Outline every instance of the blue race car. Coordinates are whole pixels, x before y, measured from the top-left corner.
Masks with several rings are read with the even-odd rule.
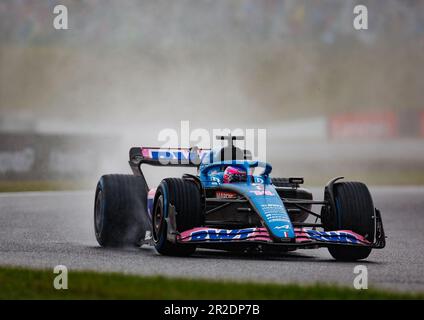
[[[234,141],[244,137],[218,136],[222,140],[228,140],[228,145],[218,150],[209,150],[195,148],[185,149],[181,148],[169,149],[142,147],[131,148],[129,163],[135,175],[103,175],[96,188],[94,216],[95,235],[100,246],[109,247],[149,244],[154,246],[159,253],[164,255],[187,256],[194,253],[197,247],[237,251],[278,251],[282,252],[304,248],[327,247],[331,255],[337,260],[352,261],[367,258],[373,248],[385,248],[385,236],[380,211],[375,208],[369,191],[365,184],[358,182],[342,182],[340,177],[331,180],[325,187],[323,200],[313,200],[312,193],[300,187],[304,178],[271,178],[271,164],[251,160],[251,152],[234,147]],[[157,188],[150,189],[141,168],[142,163],[157,166],[184,166],[197,168],[198,175],[185,174],[180,178],[165,178]],[[319,213],[311,209],[317,206],[321,207]],[[306,222],[309,216],[313,222]]]

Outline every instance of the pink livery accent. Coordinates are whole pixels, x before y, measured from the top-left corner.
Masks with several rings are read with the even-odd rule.
[[[149,190],[147,197],[147,209],[149,216],[151,216],[153,209],[154,199],[156,192],[156,188],[153,188]]]
[[[149,190],[148,195],[148,199],[154,199],[155,194],[156,192],[156,188],[153,188]]]
[[[272,242],[271,237],[270,239],[269,234],[265,228],[256,228],[234,229],[230,230],[226,229],[222,229],[210,228],[200,227],[202,228],[196,228],[182,232],[177,238],[179,242],[203,242],[226,241],[253,241]]]
[[[314,241],[325,242],[354,244],[371,245],[371,242],[370,242],[362,236],[352,231],[348,230],[324,231],[319,231],[310,229],[300,228],[295,228],[296,243],[302,243]]]
[[[151,158],[151,149],[149,148],[143,148],[141,149],[142,151],[142,156],[145,158]]]
[[[161,160],[155,156],[154,157],[154,153],[163,153],[166,155],[160,155],[166,158],[170,157],[170,160],[174,160],[179,159],[180,156],[183,159],[189,159],[189,155],[194,150],[190,148],[172,148],[152,147],[141,147],[141,156],[146,159],[150,159]],[[201,158],[206,154],[210,152],[210,149],[196,149],[197,155]]]
[[[223,242],[231,242],[236,241],[240,242],[251,241],[270,243],[274,242],[270,236],[266,228],[262,227],[261,228],[227,229],[220,229],[203,227],[199,227],[182,232],[181,234],[177,236],[177,241],[184,243],[191,242],[214,242],[218,241]],[[294,229],[296,237],[295,240],[298,244],[312,243],[334,243],[345,244],[368,245],[372,244],[362,236],[350,230],[324,231],[320,231],[303,228],[296,228]]]

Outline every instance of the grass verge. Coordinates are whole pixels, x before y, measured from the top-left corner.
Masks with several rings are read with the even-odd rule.
[[[57,290],[53,288],[53,281],[56,274],[49,270],[40,270],[6,267],[0,267],[0,299],[265,299],[269,300],[278,299],[424,299],[424,294],[410,294],[384,291],[375,289],[361,290],[318,284],[305,286],[232,282],[170,278],[155,276],[139,276],[114,273],[100,273],[85,271],[73,271],[68,273],[68,290]]]

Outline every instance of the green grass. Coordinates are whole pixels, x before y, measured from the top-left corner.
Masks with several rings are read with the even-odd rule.
[[[375,289],[361,290],[318,284],[306,286],[294,285],[264,284],[169,278],[155,276],[144,276],[126,275],[114,273],[100,273],[84,271],[70,271],[68,275],[68,290],[57,290],[53,288],[53,280],[56,275],[50,270],[37,270],[7,267],[0,267],[0,299],[265,299],[269,300],[278,299],[424,299],[424,294],[412,294],[383,291]]]

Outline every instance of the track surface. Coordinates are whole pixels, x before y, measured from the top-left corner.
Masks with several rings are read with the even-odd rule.
[[[66,265],[70,271],[77,269],[85,269],[143,274],[157,274],[171,276],[275,282],[286,283],[293,282],[306,283],[318,281],[352,286],[355,275],[352,270],[356,264],[367,265],[370,286],[409,291],[424,291],[424,187],[379,187],[371,189],[376,206],[381,209],[386,232],[388,236],[386,249],[374,250],[368,260],[358,263],[342,263],[333,261],[326,249],[304,250],[276,256],[250,255],[234,255],[223,252],[207,250],[199,251],[191,258],[175,258],[159,256],[153,249],[146,247],[131,249],[114,250],[101,248],[97,245],[93,233],[93,194],[89,192],[11,193],[0,194],[0,264],[9,265],[51,268],[59,264]],[[320,190],[313,190],[316,197],[320,199],[321,194]]]

